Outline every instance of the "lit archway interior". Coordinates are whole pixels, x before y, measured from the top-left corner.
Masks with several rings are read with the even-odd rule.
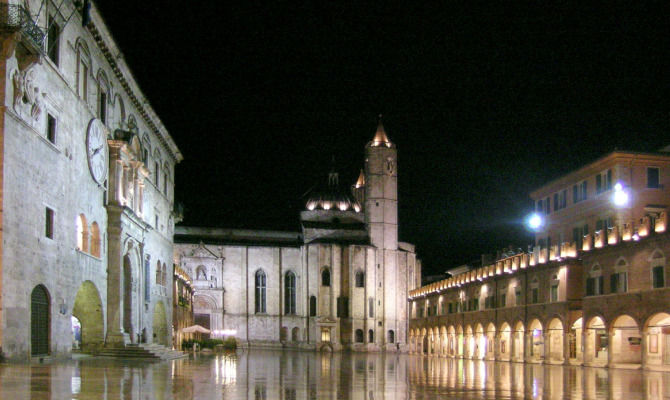
[[[79,322],[81,326],[80,329],[81,340],[80,347],[84,352],[92,351],[103,346],[104,342],[104,323],[102,303],[98,290],[91,281],[85,281],[80,287],[76,295],[74,304],[72,314]]]

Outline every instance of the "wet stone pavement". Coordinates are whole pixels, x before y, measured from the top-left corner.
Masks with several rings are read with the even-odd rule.
[[[0,399],[284,399],[354,399],[367,400],[394,399],[592,399],[670,399],[670,373],[631,370],[594,368],[445,359],[412,355],[366,354],[349,353],[321,354],[311,352],[251,350],[235,354],[198,356],[167,362],[145,362],[90,358],[86,357],[46,364],[0,364]]]

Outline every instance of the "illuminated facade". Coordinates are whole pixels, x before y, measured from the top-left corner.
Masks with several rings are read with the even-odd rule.
[[[666,256],[670,250],[670,234],[666,233],[670,178],[670,157],[664,154],[615,152],[550,183],[530,194],[543,221],[537,229],[535,246],[528,252],[520,250],[504,252],[500,258],[487,265],[455,271],[452,277],[410,292],[411,315],[410,332],[410,348],[412,352],[453,357],[539,363],[657,369],[670,369],[670,289]]]
[[[95,353],[106,347],[120,347],[141,341],[170,345],[171,307],[172,257],[174,165],[183,158],[173,140],[144,97],[94,5],[83,28],[81,2],[29,1],[0,3],[0,33],[2,40],[3,107],[0,124],[3,147],[0,151],[1,184],[0,343],[3,358],[22,359],[68,356],[73,348]]]
[[[194,322],[193,313],[193,295],[194,291],[192,285],[192,279],[185,271],[175,264],[173,267],[173,295],[172,324],[173,346],[177,349],[181,349],[181,345],[184,340],[189,339],[191,334],[181,332],[181,329],[192,326]]]
[[[277,232],[177,227],[175,237],[175,262],[192,276],[195,290],[194,306],[195,322],[216,331],[224,330],[235,336],[243,345],[335,350],[346,348],[363,351],[407,351],[407,297],[408,291],[420,285],[421,266],[412,245],[398,241],[397,226],[397,152],[380,123],[374,138],[365,148],[366,161],[364,170],[352,189],[340,187],[338,174],[332,170],[324,187],[311,193],[300,216],[302,228],[301,232]]]

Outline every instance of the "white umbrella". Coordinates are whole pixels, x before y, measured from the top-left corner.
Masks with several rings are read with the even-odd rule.
[[[199,325],[194,325],[182,329],[181,331],[185,333],[204,333],[209,334],[210,330],[203,327]]]

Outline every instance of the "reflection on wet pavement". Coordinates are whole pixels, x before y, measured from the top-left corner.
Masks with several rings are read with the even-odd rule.
[[[230,355],[201,356],[161,363],[85,358],[40,365],[0,365],[0,399],[298,399],[359,399],[364,400],[395,399],[503,399],[507,398],[560,399],[660,399],[670,397],[670,373],[630,370],[464,360],[390,354],[326,353],[252,350]]]

